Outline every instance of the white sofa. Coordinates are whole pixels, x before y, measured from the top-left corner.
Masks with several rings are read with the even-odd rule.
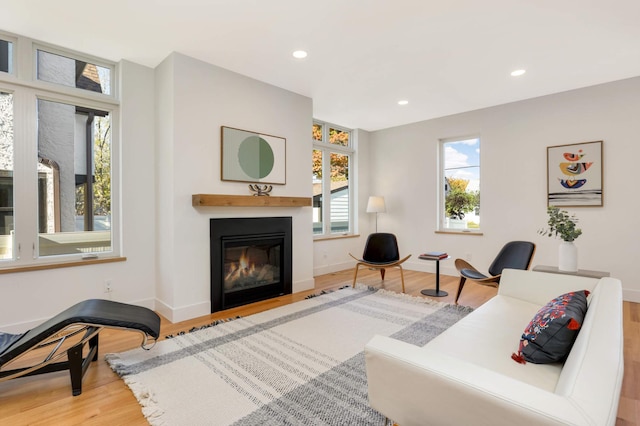
[[[620,280],[612,278],[598,279],[520,270],[505,270],[496,296],[444,332],[422,348],[383,336],[376,336],[366,345],[365,352],[370,406],[401,426],[422,425],[615,425],[623,373],[622,293]],[[511,354],[516,351],[523,331],[538,310],[552,299],[566,292],[584,289],[591,291],[587,313],[571,352],[564,364],[519,364],[511,359]]]

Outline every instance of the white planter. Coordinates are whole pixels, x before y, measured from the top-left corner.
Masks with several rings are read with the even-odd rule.
[[[559,247],[559,270],[567,272],[576,272],[578,268],[577,267],[577,248],[573,242],[569,242],[563,241]]]

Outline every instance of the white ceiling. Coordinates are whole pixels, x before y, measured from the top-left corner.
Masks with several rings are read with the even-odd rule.
[[[640,0],[221,0],[111,0],[100,2],[73,0],[0,0],[0,29],[115,61],[124,59],[155,68],[173,50],[312,98],[315,118],[348,127],[375,130],[640,75]],[[290,53],[298,48],[310,52],[305,60],[295,60]],[[511,70],[525,68],[528,72],[518,79],[510,76]],[[401,98],[410,101],[405,107],[396,104]]]

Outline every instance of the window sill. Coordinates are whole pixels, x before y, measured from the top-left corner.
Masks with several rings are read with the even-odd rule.
[[[343,234],[345,235],[340,235],[320,236],[314,237],[314,242],[319,241],[323,241],[339,239],[354,238],[360,237],[360,235],[358,234]]]
[[[3,268],[0,268],[0,274],[16,273],[21,272],[28,272],[53,269],[63,268],[105,263],[120,262],[127,261],[126,257],[107,257],[109,258],[88,259],[76,261],[78,260],[64,262],[36,264],[20,266],[15,266]]]
[[[464,235],[483,236],[483,234],[481,231],[463,230],[436,230],[435,233],[438,234],[445,234]]]

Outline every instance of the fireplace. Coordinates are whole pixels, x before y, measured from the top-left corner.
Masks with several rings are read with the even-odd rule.
[[[262,218],[227,218],[210,220],[211,313],[285,294],[292,294],[292,217],[264,217]]]

